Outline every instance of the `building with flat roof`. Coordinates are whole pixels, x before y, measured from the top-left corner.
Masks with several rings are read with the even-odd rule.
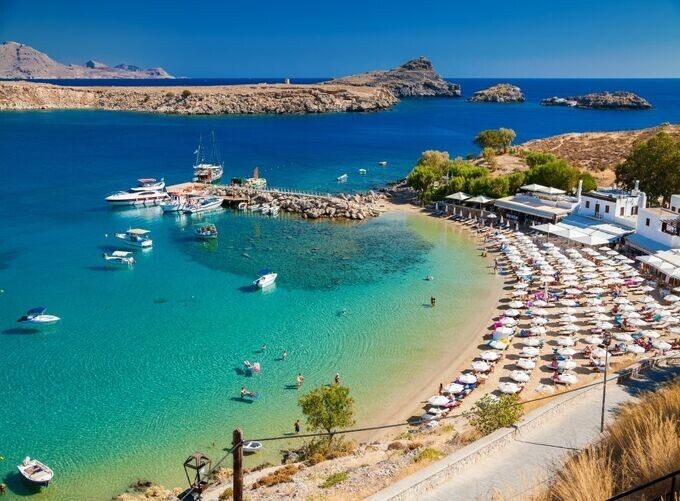
[[[640,194],[637,183],[635,189],[630,191],[617,189],[613,187],[609,188],[601,188],[581,194],[578,208],[575,212],[580,216],[589,217],[633,229],[636,227],[637,214],[639,209],[638,205]]]
[[[554,188],[534,184],[521,187],[519,192],[515,195],[498,199],[495,203],[495,207],[500,214],[508,219],[524,224],[556,223],[573,212],[578,203],[578,198],[565,195],[565,191]]]
[[[626,238],[626,243],[630,252],[634,254],[652,254],[673,249],[680,249],[680,195],[673,195],[671,199],[670,208],[656,207],[647,207],[646,195],[641,192],[639,197],[636,230],[635,234]]]

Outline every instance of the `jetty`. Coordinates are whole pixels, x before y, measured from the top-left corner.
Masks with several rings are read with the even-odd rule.
[[[209,196],[222,198],[224,206],[235,207],[243,203],[249,206],[266,204],[278,206],[281,211],[299,215],[304,218],[315,219],[321,218],[359,220],[375,217],[385,210],[384,202],[388,198],[384,193],[374,192],[369,192],[365,194],[336,194],[281,188],[256,188],[237,185],[219,185],[191,182],[186,182],[166,187],[167,191],[196,196]]]

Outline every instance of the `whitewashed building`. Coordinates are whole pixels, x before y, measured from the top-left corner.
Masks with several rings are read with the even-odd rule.
[[[635,235],[627,237],[626,242],[630,251],[636,254],[652,254],[673,249],[680,249],[680,195],[673,195],[671,199],[670,208],[654,207],[647,207],[645,194],[641,192],[639,201]]]
[[[635,190],[627,191],[614,188],[599,188],[581,195],[578,208],[575,212],[580,216],[601,220],[633,229],[636,227],[636,223],[639,206],[640,193],[636,182]]]

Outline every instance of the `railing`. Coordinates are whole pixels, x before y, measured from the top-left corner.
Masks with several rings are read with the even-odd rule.
[[[661,477],[618,494],[608,499],[607,501],[613,501],[626,498],[632,495],[640,492],[650,487],[654,486],[670,479],[670,490],[665,490],[661,493],[654,494],[654,499],[662,499],[665,501],[674,501],[677,490],[679,486],[676,482],[676,477],[680,475],[680,470],[676,470]]]

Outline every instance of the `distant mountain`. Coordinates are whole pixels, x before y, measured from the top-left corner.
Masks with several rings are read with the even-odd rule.
[[[377,87],[376,86],[388,88],[396,97],[448,96],[457,97],[461,96],[460,85],[445,81],[435,70],[431,62],[426,57],[420,57],[391,70],[378,70],[334,79],[326,83],[333,84]]]
[[[143,69],[133,65],[122,64],[112,67],[94,60],[87,61],[83,66],[71,64],[67,65],[55,61],[45,54],[29,46],[15,42],[10,41],[0,44],[0,78],[23,79],[110,79],[123,78],[134,79],[157,78],[175,78],[162,68]]]

